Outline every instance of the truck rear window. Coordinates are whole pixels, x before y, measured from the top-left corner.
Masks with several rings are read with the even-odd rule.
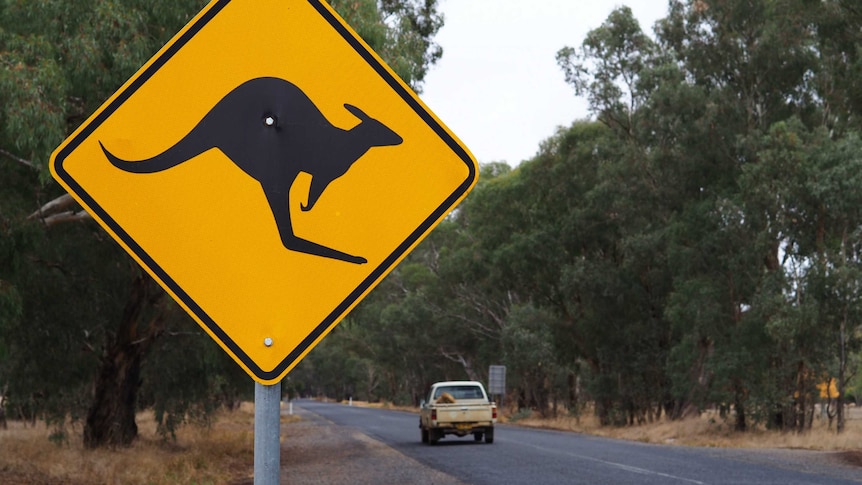
[[[435,400],[438,398],[444,393],[449,393],[455,400],[466,399],[483,399],[485,397],[480,387],[475,386],[447,386],[436,388],[431,400]]]

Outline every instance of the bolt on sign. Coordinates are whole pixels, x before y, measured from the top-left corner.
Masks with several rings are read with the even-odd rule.
[[[328,5],[320,0],[215,0],[206,7],[84,123],[51,155],[51,173],[94,217],[258,383],[277,383],[468,193],[477,180],[477,164],[468,150]]]

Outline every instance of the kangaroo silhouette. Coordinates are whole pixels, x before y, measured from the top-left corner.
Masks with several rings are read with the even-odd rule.
[[[271,77],[262,77],[247,81],[232,90],[217,103],[187,135],[161,153],[151,158],[137,161],[124,160],[114,155],[99,141],[102,150],[112,165],[129,173],[154,173],[174,167],[213,148],[218,148],[239,168],[260,183],[274,217],[282,243],[288,250],[359,264],[368,262],[365,258],[348,254],[296,236],[291,222],[289,192],[299,173],[304,172],[312,176],[306,204],[300,204],[301,211],[310,211],[331,182],[345,174],[355,162],[373,147],[399,145],[404,140],[391,129],[353,105],[343,104],[361,122],[347,131],[332,125],[304,92],[295,85],[283,79]]]

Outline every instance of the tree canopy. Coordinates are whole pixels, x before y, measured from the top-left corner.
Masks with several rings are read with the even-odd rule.
[[[73,2],[46,0],[21,2],[1,0],[0,5],[0,321],[0,391],[7,396],[12,416],[46,419],[61,428],[68,418],[84,422],[84,441],[88,447],[127,445],[136,437],[135,412],[142,407],[154,407],[161,429],[167,434],[189,417],[204,416],[216,405],[230,405],[250,391],[248,378],[114,242],[50,179],[47,168],[50,152],[206,4],[203,0],[124,1],[82,0]],[[432,39],[443,23],[434,0],[363,0],[331,3],[407,83],[419,88],[428,69],[443,53]]]
[[[486,378],[489,364],[506,364],[509,390],[505,402],[544,413],[594,411],[605,425],[624,425],[718,409],[740,431],[759,425],[801,431],[811,426],[816,402],[824,402],[839,431],[844,427],[843,404],[858,392],[862,316],[858,307],[862,264],[862,185],[860,178],[862,10],[844,0],[670,0],[666,15],[646,34],[627,7],[617,8],[576,47],[562,47],[556,58],[563,78],[590,103],[591,116],[552,133],[533,158],[513,168],[503,163],[484,163],[475,191],[287,376],[289,392],[417,403],[434,380]],[[166,430],[185,417],[237,398],[237,371],[139,269],[43,175],[48,152],[198,8],[202,2],[126,2],[135,8],[119,11],[113,2],[0,2],[0,178],[0,263],[0,380],[19,414],[100,420],[91,387],[118,363],[140,362],[137,404],[156,408]],[[365,39],[415,88],[441,53],[432,38],[443,22],[432,0],[332,2]],[[820,387],[834,379],[838,395],[821,398]],[[197,376],[198,386],[184,388],[177,374]]]
[[[857,311],[860,230],[859,131],[858,76],[861,11],[850,2],[790,0],[725,1],[673,0],[651,35],[644,32],[628,7],[617,8],[576,47],[563,47],[556,56],[564,78],[589,104],[593,118],[574,122],[545,141],[536,156],[512,170],[494,163],[483,166],[483,179],[465,203],[389,279],[294,374],[313,390],[371,398],[400,399],[420,395],[430,379],[485,377],[489,363],[508,365],[511,391],[519,406],[550,413],[559,402],[575,413],[588,401],[605,424],[639,423],[665,415],[675,418],[716,406],[741,431],[756,423],[798,431],[810,427],[821,384],[835,377],[840,396],[829,404],[843,427],[842,409],[857,367],[862,326]],[[365,371],[329,387],[326,368],[341,354]]]

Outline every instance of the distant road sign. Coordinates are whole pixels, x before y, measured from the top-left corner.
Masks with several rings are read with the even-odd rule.
[[[263,384],[276,383],[334,327],[467,194],[477,180],[477,164],[466,148],[325,2],[317,0],[214,0],[52,154],[51,173],[94,217],[143,266],[254,379]]]
[[[505,395],[506,379],[506,366],[500,365],[491,365],[489,368],[489,388],[488,392],[493,395]]]

